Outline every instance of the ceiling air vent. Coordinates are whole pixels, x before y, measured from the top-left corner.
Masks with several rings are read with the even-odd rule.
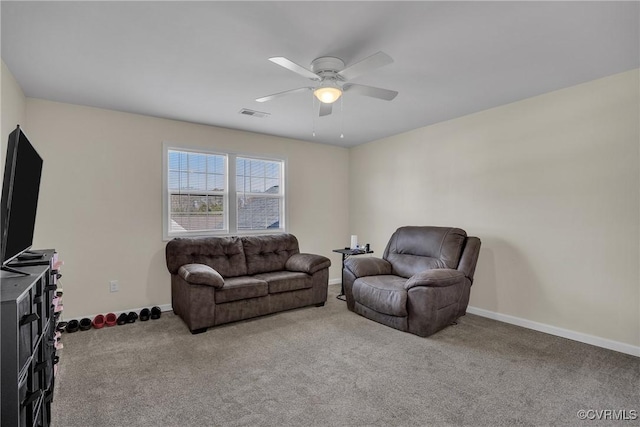
[[[262,112],[244,108],[239,111],[239,113],[244,115],[262,118],[271,116],[270,115],[270,113]]]

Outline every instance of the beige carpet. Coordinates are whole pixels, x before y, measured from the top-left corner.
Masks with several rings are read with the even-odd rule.
[[[335,298],[340,286],[330,286],[329,300],[323,308],[310,307],[209,329],[205,334],[191,335],[182,321],[171,313],[163,313],[162,319],[64,335],[53,405],[53,426],[418,426],[611,425],[600,421],[581,421],[577,416],[578,410],[640,410],[640,358],[626,355],[467,314],[455,325],[425,339],[392,329],[348,312],[345,303]],[[640,425],[638,419],[621,425]]]

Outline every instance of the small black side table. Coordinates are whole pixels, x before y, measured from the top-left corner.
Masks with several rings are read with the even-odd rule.
[[[342,259],[341,282],[341,293],[336,298],[345,301],[347,300],[340,297],[344,297],[344,265],[345,261],[348,257],[356,255],[370,254],[375,252],[370,250],[368,251],[356,249],[334,249],[333,252],[340,253],[342,254]]]

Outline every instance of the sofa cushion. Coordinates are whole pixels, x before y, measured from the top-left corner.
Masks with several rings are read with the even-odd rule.
[[[248,275],[285,270],[285,265],[290,256],[299,253],[298,242],[295,236],[288,234],[277,234],[275,235],[247,236],[242,237],[242,244],[244,248]]]
[[[215,290],[215,301],[217,304],[257,297],[266,296],[268,293],[268,287],[267,282],[254,278],[246,276],[242,276],[240,277],[226,278],[223,287]]]
[[[171,274],[177,274],[180,266],[187,264],[202,264],[207,265],[215,270],[224,277],[233,277],[247,275],[246,261],[241,239],[238,237],[205,237],[203,238],[177,238],[170,241],[166,247],[166,256],[167,266]]]
[[[222,287],[224,283],[224,280],[220,274],[209,266],[201,264],[187,264],[180,267],[178,273],[183,279],[189,283],[194,284],[206,285],[218,288]]]
[[[311,288],[313,283],[311,276],[305,273],[299,272],[280,271],[276,272],[264,273],[253,276],[254,278],[266,281],[268,284],[268,292],[272,294],[297,290]]]
[[[392,275],[382,275],[378,276],[369,276],[358,279],[353,283],[352,292],[354,300],[360,304],[380,313],[395,316],[407,316],[407,292],[404,288],[407,279]]]

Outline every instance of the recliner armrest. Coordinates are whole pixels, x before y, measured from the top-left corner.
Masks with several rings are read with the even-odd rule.
[[[187,264],[182,266],[178,270],[178,275],[184,279],[187,282],[191,284],[207,285],[216,288],[222,288],[224,284],[224,279],[215,269],[203,264]]]
[[[392,270],[391,264],[387,261],[379,258],[369,257],[351,257],[346,259],[344,265],[356,278],[368,276],[383,275],[390,275]]]
[[[322,269],[330,267],[331,261],[326,257],[317,254],[300,253],[292,255],[286,262],[285,265],[286,270],[290,271],[303,272],[311,275]]]
[[[426,270],[416,274],[407,281],[404,286],[406,290],[410,289],[417,286],[436,287],[446,287],[465,281],[465,274],[461,271],[450,269],[432,269],[430,270]]]

